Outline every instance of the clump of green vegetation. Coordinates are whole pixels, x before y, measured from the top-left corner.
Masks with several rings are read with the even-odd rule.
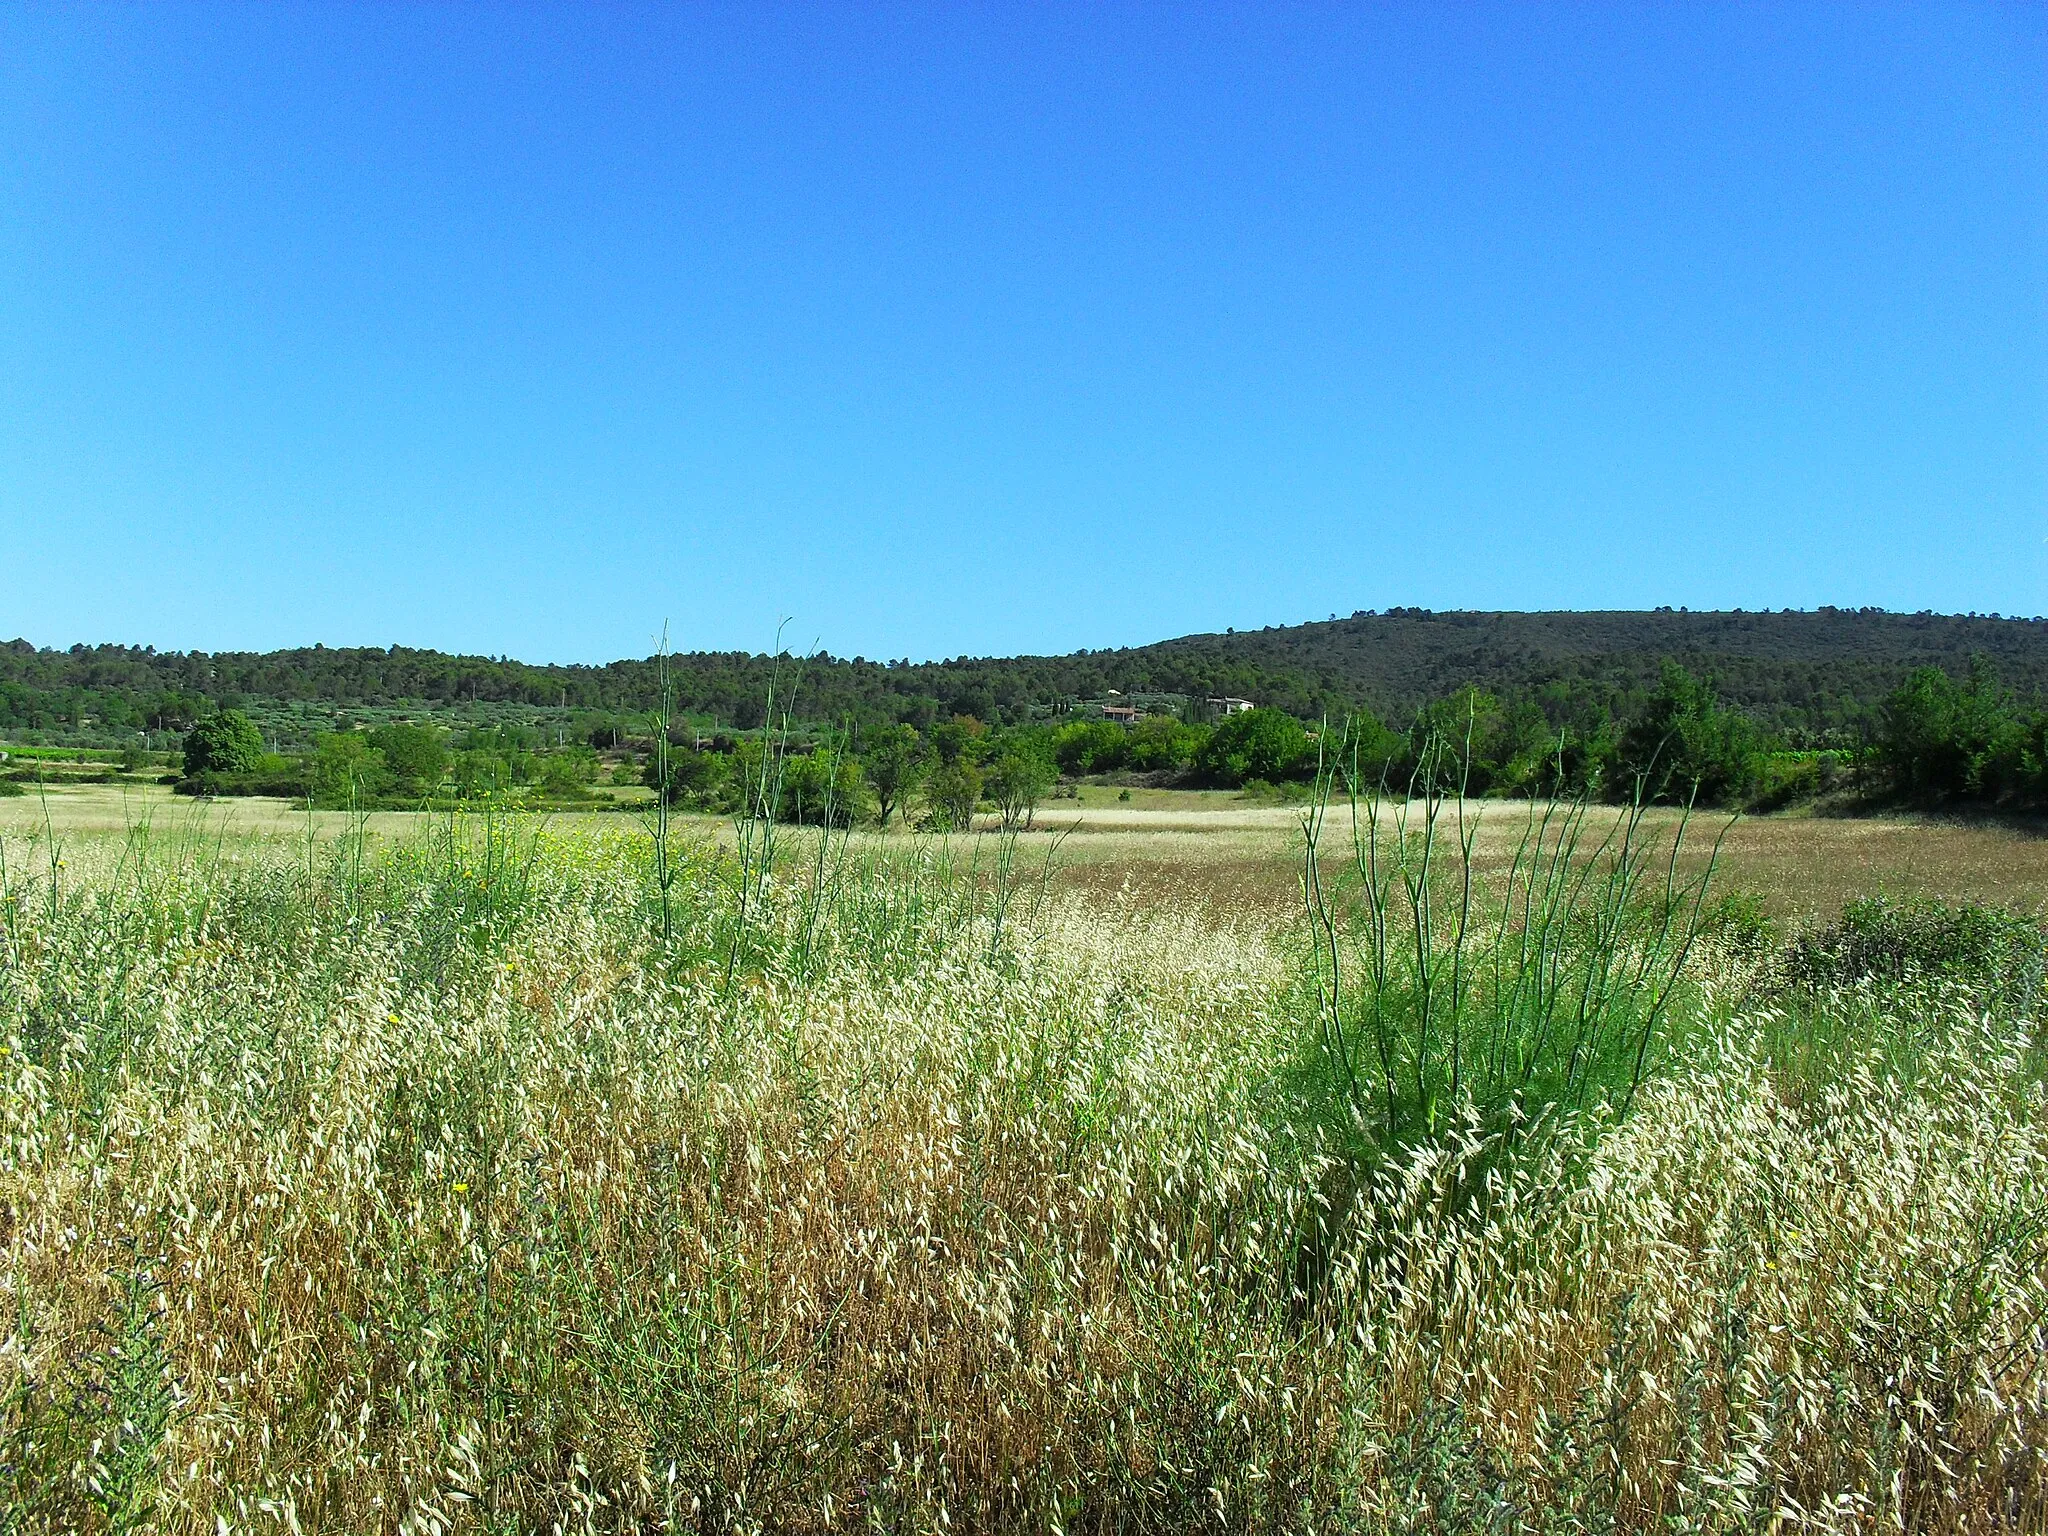
[[[1315,779],[1322,738],[1335,736],[1389,785],[1423,785],[1475,797],[1562,798],[1777,811],[1800,807],[1866,808],[1892,802],[2031,810],[2048,804],[2048,713],[2000,686],[1981,660],[1963,681],[1935,669],[1917,670],[1855,718],[1808,730],[1773,730],[1725,696],[1734,683],[1663,658],[1653,677],[1626,685],[1578,677],[1497,692],[1473,683],[1419,704],[1398,731],[1356,700],[1319,699],[1329,713],[1305,720],[1298,698],[1282,708],[1182,693],[1127,695],[1112,719],[1086,699],[1018,706],[970,689],[950,717],[928,698],[891,716],[864,694],[840,717],[824,719],[814,681],[837,676],[830,661],[795,663],[778,655],[766,677],[787,663],[792,686],[774,707],[721,694],[709,715],[666,709],[659,747],[645,711],[494,706],[482,716],[442,699],[408,712],[389,702],[315,716],[264,714],[263,730],[244,711],[188,700],[150,713],[160,734],[189,713],[182,789],[192,794],[270,794],[342,809],[442,808],[458,801],[539,808],[631,807],[596,786],[643,784],[673,810],[734,815],[753,781],[750,753],[785,762],[789,794],[776,796],[775,817],[815,823],[829,801],[835,825],[908,820],[930,830],[965,830],[979,813],[1026,827],[1060,779],[1239,788],[1260,800],[1296,797]],[[112,782],[115,769],[74,766],[64,780]],[[130,737],[119,772],[135,774],[149,755]]]
[[[1974,657],[1967,677],[1960,680],[1937,668],[1920,667],[1882,703],[1871,751],[1874,764],[1892,792],[1904,800],[1935,803],[1982,802],[2048,810],[2048,708],[2031,707],[2000,686],[1987,659]]]
[[[2038,992],[2048,953],[2048,929],[2038,917],[1983,903],[1952,904],[1930,898],[1911,900],[1861,896],[1848,902],[1837,924],[1799,935],[1787,951],[1787,969],[1794,978],[1809,985],[1849,985],[1866,980],[1894,981],[1915,977],[1962,978],[2028,999]]]
[[[208,775],[226,776],[251,773],[264,753],[263,740],[251,721],[238,710],[220,711],[195,723],[186,735],[183,750],[185,772],[188,778],[198,779]]]
[[[1625,1111],[1657,1059],[1660,1026],[1668,1026],[1704,923],[1712,864],[1689,878],[1678,874],[1685,824],[1663,849],[1651,845],[1641,800],[1590,840],[1586,802],[1528,802],[1520,842],[1497,889],[1481,879],[1473,853],[1484,808],[1439,787],[1449,775],[1426,759],[1410,795],[1387,808],[1365,786],[1373,772],[1352,741],[1333,755],[1304,818],[1302,885],[1313,946],[1317,1028],[1315,1065],[1346,1126],[1379,1158],[1441,1134],[1454,1119],[1470,1115],[1486,1135],[1512,1139],[1556,1109]],[[1324,834],[1334,807],[1349,825],[1348,866],[1326,867]]]

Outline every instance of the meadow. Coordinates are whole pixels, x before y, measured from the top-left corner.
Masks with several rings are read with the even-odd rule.
[[[1215,802],[1049,804],[1035,833],[922,839],[682,819],[663,857],[629,817],[329,816],[166,804],[90,786],[0,803],[0,1207],[6,1241],[0,1508],[10,1531],[2008,1531],[2048,1523],[2048,1139],[2038,921],[1963,897],[2040,909],[2039,841],[2008,827],[1696,819],[1674,860],[1675,815],[1550,807],[1373,807],[1357,841],[1340,802],[1305,847],[1298,809]]]

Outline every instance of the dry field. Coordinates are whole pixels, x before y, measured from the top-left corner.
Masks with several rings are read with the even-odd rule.
[[[1793,923],[1831,919],[1850,898],[1865,895],[1930,896],[2048,910],[2048,824],[1924,818],[1725,817],[1700,813],[1686,830],[1687,866],[1695,868],[1720,836],[1719,889],[1758,894],[1773,917]],[[1052,801],[1043,805],[1019,855],[1033,862],[1053,858],[1059,881],[1070,888],[1168,901],[1194,896],[1218,908],[1252,907],[1285,916],[1298,910],[1299,808],[1245,803],[1232,792],[1136,790],[1127,804],[1111,789],[1088,785],[1080,802]],[[194,803],[157,788],[78,787],[0,801],[0,834],[39,835],[47,816],[56,833],[98,839],[144,823],[220,840],[332,840],[353,826],[343,813],[294,811],[286,802],[255,799]],[[1480,867],[1498,873],[1511,859],[1526,825],[1527,807],[1513,801],[1474,804]],[[416,834],[425,819],[416,812],[378,812],[362,823],[371,843],[384,846]],[[637,829],[638,819],[616,812],[554,814],[548,824],[562,832]],[[680,817],[677,824],[686,838],[731,842],[731,827],[720,817]],[[1649,827],[1667,837],[1677,828],[1677,814],[1660,810],[1649,817]],[[917,840],[899,826],[886,836],[890,846]]]
[[[1399,1533],[2040,1530],[2048,1514],[2048,1129],[2034,971],[1832,970],[1795,983],[1784,958],[1713,935],[1676,947],[1623,900],[1508,930],[1461,1000],[1413,1015],[1416,974],[1379,984],[1354,966],[1337,1002],[1265,886],[1289,869],[1287,811],[1130,808],[1074,833],[1025,837],[1017,889],[961,876],[961,846],[858,836],[821,864],[813,838],[771,870],[693,827],[663,924],[644,837],[623,817],[558,818],[550,828],[376,817],[355,841],[344,818],[146,803],[82,791],[0,809],[0,1530],[178,1533],[1237,1531]],[[1380,1136],[1329,1051],[1335,1028],[1387,1030],[1417,1078],[1453,1039],[1471,1069],[1551,1062],[1521,1090],[1454,1089]],[[1897,827],[1877,854],[2002,833]],[[1035,859],[1056,846],[1086,893],[1034,884]],[[1481,862],[1497,870],[1506,834],[1488,823]],[[1638,984],[1668,960],[1674,991]]]
[[[930,845],[857,838],[822,886],[787,864],[762,881],[705,838],[684,862],[663,940],[642,839],[613,822],[554,831],[385,825],[380,848],[158,822],[146,839],[94,835],[89,801],[68,805],[60,857],[0,831],[0,1523],[8,1530],[109,1532],[888,1531],[1979,1531],[2037,1529],[2048,1508],[2042,1321],[2048,1305],[2048,1132],[2031,998],[1992,978],[1857,980],[1786,993],[1767,954],[1699,947],[1649,1075],[1623,1099],[1454,1101],[1396,1142],[1366,1143],[1323,1065],[1301,952],[1268,907],[1223,908],[1197,882],[1132,900],[1051,896],[1004,905]],[[1179,839],[1171,869],[1205,868],[1199,838],[1277,861],[1285,827],[1261,811],[1218,833],[1124,827],[1069,837],[1081,870],[1119,871],[1119,844]],[[1583,922],[1537,934],[1545,974],[1583,975]]]

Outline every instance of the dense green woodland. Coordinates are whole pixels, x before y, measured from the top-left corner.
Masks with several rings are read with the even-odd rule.
[[[927,823],[962,825],[978,807],[1024,818],[1060,775],[1149,774],[1153,781],[1226,785],[1299,781],[1337,758],[1364,776],[1454,784],[1473,794],[1650,794],[1769,809],[1822,796],[2040,809],[2048,802],[2048,622],[1825,609],[1815,613],[1438,614],[1400,610],[1290,628],[1196,636],[1130,650],[921,664],[703,653],[667,657],[668,752],[650,734],[664,674],[653,660],[557,667],[395,648],[208,655],[116,647],[39,650],[20,640],[0,647],[0,728],[20,741],[179,746],[189,788],[391,801],[504,794],[572,799],[622,771],[697,809],[731,810],[765,792],[794,819],[882,819],[917,802]],[[1112,693],[1144,713],[1135,725],[1102,717]],[[1253,699],[1260,709],[1219,719],[1214,695]],[[772,702],[778,745],[762,746]]]
[[[915,664],[817,656],[806,661],[794,709],[798,719],[928,723],[960,714],[1003,725],[1053,717],[1106,692],[1241,696],[1310,720],[1363,707],[1400,729],[1425,705],[1471,683],[1505,697],[1547,689],[1619,706],[1650,693],[1667,659],[1712,679],[1724,702],[1798,746],[1847,745],[1912,669],[1929,665],[1961,678],[1976,655],[1987,657],[2002,683],[2026,698],[2048,694],[2048,623],[2040,619],[1895,614],[1874,610],[1759,613],[1434,613],[1407,608],[1318,623],[1176,639],[1142,647],[1049,657],[986,658]],[[114,645],[48,651],[18,640],[0,645],[0,730],[180,731],[216,704],[307,720],[306,735],[331,725],[335,712],[415,704],[467,711],[634,713],[653,707],[657,691],[652,660],[563,667],[408,649],[303,649],[266,653],[176,653]],[[774,659],[761,654],[701,652],[670,659],[677,708],[741,730],[759,726]]]

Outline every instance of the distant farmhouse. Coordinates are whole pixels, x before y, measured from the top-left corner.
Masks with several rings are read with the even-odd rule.
[[[1198,701],[1190,695],[1152,692],[1126,694],[1118,690],[1106,690],[1100,702],[1086,700],[1079,707],[1090,715],[1097,715],[1105,721],[1133,726],[1149,716],[1164,714],[1182,715]],[[1256,707],[1252,700],[1231,696],[1201,699],[1206,716],[1225,717],[1251,710]]]

